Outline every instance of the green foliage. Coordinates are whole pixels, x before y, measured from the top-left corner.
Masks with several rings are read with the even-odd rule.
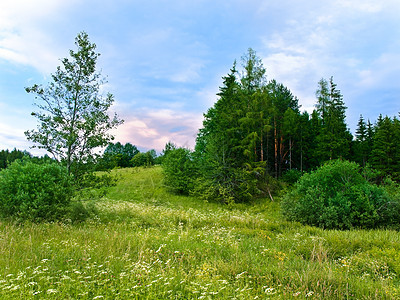
[[[6,150],[1,150],[0,153],[0,169],[3,169],[10,165],[13,162],[18,159],[21,159],[25,157],[31,157],[31,155],[29,152],[25,151],[18,150],[14,148],[14,150],[10,151],[8,149]]]
[[[290,220],[298,221],[305,224],[327,228],[347,229],[354,228],[371,228],[394,225],[400,221],[400,203],[397,199],[392,197],[382,188],[370,183],[363,177],[357,164],[351,162],[339,160],[335,160],[327,163],[315,171],[301,177],[294,190],[287,194],[282,202],[282,206],[283,214]]]
[[[282,177],[282,180],[290,184],[294,184],[300,179],[302,175],[301,171],[300,171],[296,169],[291,169],[284,173]]]
[[[333,81],[333,77],[331,77],[328,83],[325,79],[321,79],[318,83],[319,87],[316,93],[318,100],[316,107],[321,119],[321,125],[318,137],[317,138],[316,152],[319,158],[319,162],[322,163],[327,160],[340,158],[349,159],[350,145],[352,140],[352,136],[347,127],[345,120],[345,112],[347,108],[344,103],[340,90],[337,89],[337,85]]]
[[[0,213],[1,217],[6,218],[10,217],[22,220],[43,221],[41,220],[51,221],[63,218],[67,208],[73,195],[73,188],[71,178],[67,173],[65,168],[55,163],[51,163],[35,164],[29,161],[25,160],[21,162],[16,161],[6,169],[0,172]]]
[[[357,126],[356,135],[356,139],[354,142],[354,160],[362,166],[365,167],[367,162],[368,158],[370,155],[372,149],[370,142],[372,138],[372,134],[368,129],[367,125],[364,120],[362,115],[361,115]]]
[[[69,222],[73,224],[81,223],[92,217],[96,217],[99,213],[99,212],[95,205],[93,201],[87,202],[85,202],[77,200],[73,200],[70,204],[66,210],[66,213],[63,219],[64,222],[67,223]]]
[[[115,167],[131,167],[132,165],[131,161],[139,152],[136,146],[132,145],[131,143],[127,143],[123,145],[119,142],[115,143],[109,143],[107,147],[104,152],[103,156],[98,160],[97,170],[107,170],[111,169]]]
[[[382,175],[390,175],[394,179],[398,181],[400,180],[400,149],[398,146],[398,141],[400,141],[400,121],[396,118],[384,117],[380,116],[376,125],[373,139],[373,143],[370,162],[373,167],[382,172]]]
[[[196,179],[194,189],[194,195],[205,200],[217,200],[223,203],[230,204],[245,202],[250,202],[254,196],[259,194],[259,191],[257,187],[257,181],[253,172],[242,169],[226,168],[216,166],[216,169],[211,173],[216,177],[201,177]]]
[[[175,192],[181,194],[189,194],[189,192],[193,190],[194,186],[194,180],[196,177],[196,167],[190,150],[183,148],[178,148],[174,149],[171,149],[165,157],[162,164],[163,170],[165,177],[165,185]]]
[[[165,146],[160,155],[156,157],[154,162],[157,166],[157,164],[161,165],[163,163],[164,159],[170,151],[176,149],[177,147],[173,142],[169,141],[170,142],[167,142]]]
[[[155,150],[150,150],[149,152],[143,153],[140,152],[135,155],[131,160],[130,162],[131,166],[135,167],[139,167],[143,166],[148,167],[152,166],[155,164],[156,154]]]
[[[36,103],[39,111],[31,114],[40,121],[37,130],[26,131],[25,134],[30,141],[34,142],[36,147],[46,150],[58,161],[65,163],[68,173],[78,177],[87,172],[87,167],[94,160],[93,149],[105,146],[114,138],[109,132],[123,122],[115,115],[110,117],[108,111],[114,101],[113,94],[102,95],[101,88],[106,81],[96,70],[96,65],[99,54],[95,52],[96,45],[90,42],[88,36],[84,31],[77,35],[75,42],[78,51],[70,51],[70,57],[62,59],[62,67],[57,67],[57,71],[51,76],[51,82],[45,87],[36,84],[25,89],[29,93],[33,93],[40,102]]]

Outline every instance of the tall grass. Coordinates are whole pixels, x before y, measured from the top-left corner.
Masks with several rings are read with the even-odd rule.
[[[216,203],[207,203],[194,198],[174,195],[167,192],[163,185],[160,167],[144,169],[121,169],[114,172],[119,179],[117,186],[111,188],[106,197],[96,201],[97,214],[82,224],[58,223],[35,224],[29,223],[15,225],[7,222],[0,223],[0,299],[264,299],[269,298],[292,299],[395,299],[400,297],[400,236],[398,232],[386,230],[376,230],[328,231],[281,220],[279,212],[279,205],[266,200],[252,204],[227,207]]]

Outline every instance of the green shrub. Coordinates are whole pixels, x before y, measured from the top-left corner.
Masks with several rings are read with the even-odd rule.
[[[292,169],[285,172],[282,177],[282,180],[290,184],[293,184],[297,182],[302,175],[301,171],[300,171],[296,169]]]
[[[4,218],[13,217],[23,220],[39,221],[44,220],[51,221],[61,219],[64,215],[72,197],[73,193],[72,181],[65,168],[55,163],[47,163],[37,164],[25,160],[20,162],[17,161],[11,164],[10,167],[0,172],[0,216]]]
[[[178,148],[170,151],[164,158],[162,166],[165,180],[165,184],[172,190],[177,193],[182,194],[189,194],[189,192],[193,190],[196,173],[195,163],[192,158],[192,154],[190,150],[183,148]]]
[[[361,175],[359,166],[355,163],[339,160],[335,160],[324,165],[317,170],[309,174],[302,176],[296,185],[294,190],[287,194],[282,201],[282,211],[287,219],[302,222],[300,223],[327,228],[348,229],[357,227],[364,228],[372,228],[381,226],[394,225],[400,221],[400,205],[398,199],[389,195],[383,187],[379,187],[370,183]]]

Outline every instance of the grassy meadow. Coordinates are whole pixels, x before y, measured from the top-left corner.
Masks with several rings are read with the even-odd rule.
[[[74,224],[70,222],[37,224],[27,223],[17,224],[0,222],[0,299],[306,299],[400,299],[400,232],[386,230],[375,230],[329,231],[285,221],[280,214],[279,201],[262,200],[251,204],[224,205],[172,194],[163,186],[161,167],[148,168],[131,168],[114,170],[113,174],[118,177],[117,185],[110,188],[106,196],[96,201],[86,200],[86,205],[95,207],[93,216],[81,223]]]

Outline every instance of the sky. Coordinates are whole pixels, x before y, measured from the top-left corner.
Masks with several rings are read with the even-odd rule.
[[[16,149],[27,150],[36,155],[42,154],[25,139],[24,131],[37,128],[38,122],[30,113],[35,110],[34,95],[25,93],[25,88],[37,84],[47,85],[64,57],[68,57],[70,49],[76,50],[74,43],[77,33],[84,31],[88,33],[90,41],[96,44],[99,53],[98,68],[109,82],[101,89],[114,95],[116,101],[109,111],[117,113],[126,122],[113,132],[116,141],[133,144],[143,151],[155,148],[159,153],[169,140],[180,146],[193,148],[198,130],[202,125],[203,115],[218,99],[216,95],[222,83],[222,76],[228,74],[235,60],[240,64],[241,58],[249,48],[254,49],[263,62],[268,80],[274,79],[288,87],[299,100],[302,111],[312,111],[316,102],[315,93],[319,79],[332,77],[345,98],[348,128],[354,133],[360,115],[374,123],[379,115],[398,116],[400,108],[400,0],[283,0],[277,1],[247,0],[191,0],[102,0],[0,0],[0,149]]]

